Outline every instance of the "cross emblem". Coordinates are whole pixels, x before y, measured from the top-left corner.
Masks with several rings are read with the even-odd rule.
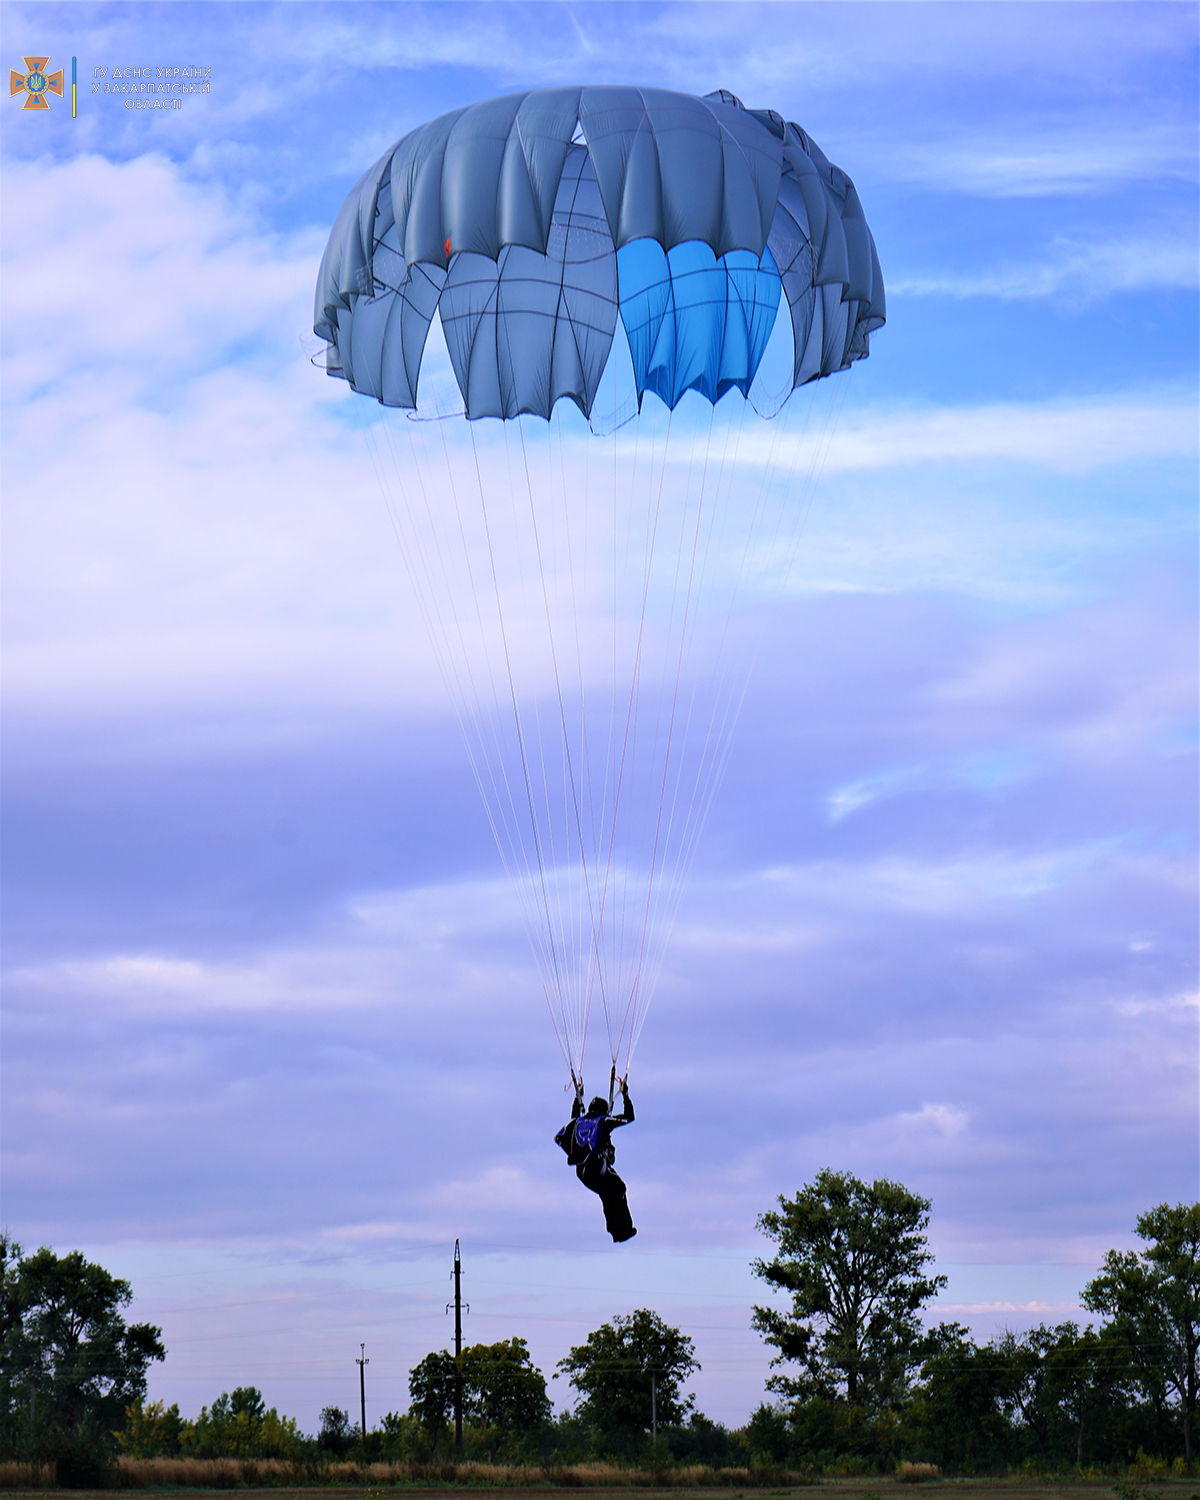
[[[50,92],[62,98],[64,94],[64,70],[60,68],[55,73],[47,75],[45,71],[49,57],[27,57],[22,58],[27,71],[23,75],[14,69],[10,69],[10,98],[23,90],[27,94],[22,107],[26,110],[46,110],[50,108],[45,96]]]

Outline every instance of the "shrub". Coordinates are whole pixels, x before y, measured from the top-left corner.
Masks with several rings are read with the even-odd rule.
[[[902,1462],[897,1466],[896,1473],[897,1481],[901,1483],[919,1483],[941,1478],[937,1465],[926,1463]]]

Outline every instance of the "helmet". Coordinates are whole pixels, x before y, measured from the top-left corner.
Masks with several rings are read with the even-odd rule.
[[[601,1096],[597,1096],[592,1099],[587,1110],[587,1115],[593,1117],[599,1117],[607,1115],[609,1108],[608,1100]]]

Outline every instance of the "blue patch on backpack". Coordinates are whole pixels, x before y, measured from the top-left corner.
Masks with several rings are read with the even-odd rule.
[[[575,1139],[577,1144],[589,1152],[596,1148],[599,1138],[602,1121],[599,1117],[583,1116],[575,1122]]]

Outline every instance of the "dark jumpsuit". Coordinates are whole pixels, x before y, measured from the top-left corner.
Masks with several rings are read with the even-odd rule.
[[[613,1169],[616,1153],[611,1141],[612,1131],[635,1120],[631,1099],[625,1094],[623,1112],[620,1116],[606,1115],[600,1122],[599,1137],[595,1147],[590,1150],[575,1141],[575,1123],[584,1113],[583,1101],[577,1097],[573,1105],[571,1121],[556,1134],[555,1139],[567,1155],[569,1163],[575,1166],[579,1181],[600,1197],[604,1210],[606,1227],[615,1243],[627,1240],[636,1233],[627,1202],[626,1185]]]

